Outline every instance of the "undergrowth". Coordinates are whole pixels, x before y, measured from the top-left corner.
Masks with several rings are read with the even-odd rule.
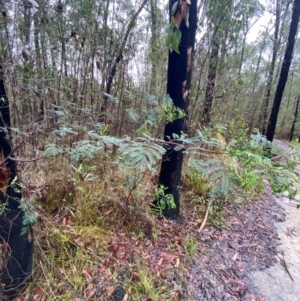
[[[259,196],[268,182],[274,193],[288,191],[291,197],[295,195],[299,181],[298,173],[294,170],[298,157],[280,154],[273,158],[264,157],[264,148],[268,143],[264,137],[258,134],[249,138],[244,135],[236,137],[230,124],[230,133],[224,126],[212,131],[198,131],[196,136],[191,138],[184,136],[178,138],[177,150],[182,149],[185,153],[181,190],[182,214],[185,218],[185,226],[157,218],[149,208],[156,196],[167,201],[171,201],[164,193],[164,188],[157,186],[160,161],[165,150],[164,141],[146,135],[133,139],[128,137],[120,138],[110,137],[104,132],[90,131],[85,140],[76,142],[75,148],[71,148],[62,142],[46,146],[44,153],[46,157],[43,164],[21,164],[24,199],[28,205],[27,214],[36,216],[37,221],[35,228],[35,258],[34,281],[24,295],[24,299],[30,296],[35,300],[114,300],[188,300],[189,296],[185,275],[187,267],[196,254],[200,255],[203,251],[197,234],[204,223],[220,228],[224,227],[226,216],[224,208],[230,203],[238,208],[239,204]]]

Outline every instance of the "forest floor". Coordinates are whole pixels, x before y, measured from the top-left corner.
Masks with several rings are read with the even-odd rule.
[[[300,210],[296,209],[297,200],[289,201],[285,195],[272,195],[268,184],[258,199],[251,198],[226,205],[221,217],[210,211],[207,225],[200,231],[204,219],[199,214],[201,204],[194,205],[188,193],[183,194],[182,219],[178,222],[154,218],[146,211],[153,199],[153,189],[156,185],[149,180],[142,188],[143,201],[134,203],[135,207],[124,196],[124,192],[117,185],[119,181],[113,173],[112,179],[108,179],[108,196],[101,191],[101,183],[93,182],[79,191],[76,199],[69,202],[65,201],[46,211],[43,206],[38,206],[39,222],[35,228],[35,269],[32,286],[17,300],[50,301],[81,301],[85,300],[102,301],[174,301],[178,300],[195,301],[290,301],[299,300],[300,285]],[[285,151],[289,151],[287,144],[281,141],[276,141]],[[55,178],[62,182],[64,178],[55,174]],[[143,204],[147,207],[143,210],[139,207]]]
[[[189,280],[189,291],[192,292],[191,300],[241,300],[290,301],[299,300],[300,284],[300,210],[296,209],[297,200],[290,200],[284,195],[272,195],[267,188],[258,200],[245,203],[236,208],[232,207],[227,208],[227,217],[224,229],[220,230],[213,227],[206,227],[199,238],[203,245],[203,252],[194,258],[195,266]],[[276,144],[288,151],[288,145],[281,141],[275,141]]]

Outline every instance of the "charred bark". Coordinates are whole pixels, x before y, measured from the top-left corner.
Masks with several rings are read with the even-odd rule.
[[[287,80],[292,59],[293,52],[297,30],[299,22],[300,10],[300,0],[294,0],[293,9],[291,20],[289,33],[288,40],[284,57],[282,64],[278,83],[275,95],[271,113],[268,124],[266,135],[267,139],[272,142],[274,137],[277,121],[279,111],[283,94]]]
[[[176,20],[180,20],[179,29],[181,32],[181,39],[179,47],[179,53],[173,51],[169,51],[168,71],[167,92],[173,101],[174,105],[183,110],[187,115],[189,102],[188,96],[191,83],[192,71],[192,59],[195,40],[195,36],[197,24],[197,0],[189,2],[184,0],[179,0],[176,12],[173,15]],[[171,208],[168,204],[163,211],[164,217],[171,219],[178,219],[180,211],[180,197],[179,188],[181,180],[181,174],[183,159],[183,150],[175,150],[174,146],[166,144],[167,148],[162,160],[159,183],[166,188],[165,194],[169,194],[173,196],[176,208]],[[164,138],[166,142],[178,142],[178,137],[184,132],[186,132],[186,121],[187,117],[183,118],[179,118],[165,125]],[[172,7],[176,0],[169,1],[170,15],[172,18]],[[189,17],[189,25],[188,27],[184,16]],[[158,201],[153,205],[159,206]]]
[[[268,77],[267,81],[267,85],[265,97],[262,105],[261,114],[261,119],[260,117],[261,123],[261,129],[260,129],[263,135],[267,134],[266,133],[267,122],[269,111],[269,105],[272,87],[273,82],[273,78],[277,57],[279,46],[279,38],[280,16],[280,5],[279,0],[277,0],[276,3],[276,14],[275,27],[274,40],[272,56],[270,68]]]
[[[298,110],[300,101],[300,95],[297,99],[296,104],[296,106],[294,114],[294,118],[290,132],[289,141],[290,143],[293,140],[295,125],[297,121],[298,114]]]
[[[0,66],[0,151],[1,155],[0,176],[0,202],[5,205],[4,211],[0,216],[0,239],[4,250],[2,259],[3,263],[1,270],[1,285],[2,291],[0,294],[1,301],[5,298],[12,300],[31,278],[32,268],[33,236],[31,227],[26,234],[22,235],[24,213],[19,207],[22,196],[20,187],[16,178],[17,174],[16,163],[12,158],[12,152],[10,132],[10,113],[9,102],[4,85],[4,81],[2,73],[2,66]]]

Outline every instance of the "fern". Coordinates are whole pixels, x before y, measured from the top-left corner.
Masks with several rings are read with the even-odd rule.
[[[135,170],[142,172],[148,170],[152,172],[158,172],[154,167],[159,160],[161,160],[162,156],[165,152],[165,148],[158,144],[153,143],[139,142],[133,142],[130,144],[125,144],[118,149],[119,155],[119,162],[126,165]]]

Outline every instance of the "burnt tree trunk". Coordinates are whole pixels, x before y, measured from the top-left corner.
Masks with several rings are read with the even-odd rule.
[[[189,1],[179,0],[176,10],[172,16],[172,8],[176,0],[169,0],[170,18],[175,17],[176,30],[181,30],[181,39],[179,47],[179,53],[173,51],[169,51],[168,71],[167,92],[173,101],[174,105],[183,110],[187,115],[189,102],[188,96],[191,83],[192,71],[192,63],[197,23],[197,1],[193,0],[188,4]],[[181,174],[183,159],[183,150],[175,150],[173,145],[169,144],[162,159],[161,169],[159,179],[159,183],[167,188],[164,193],[173,195],[176,208],[172,208],[168,205],[163,211],[164,217],[171,219],[178,219],[180,211],[180,198],[179,187],[181,180]],[[186,117],[175,120],[166,124],[164,132],[164,139],[168,142],[176,142],[179,136],[186,131]],[[187,16],[189,19],[189,27],[187,24]]]
[[[276,3],[276,15],[275,26],[274,41],[272,55],[271,63],[267,81],[267,85],[265,97],[263,101],[262,106],[260,117],[261,123],[261,132],[264,136],[266,133],[266,128],[267,124],[266,123],[268,118],[269,110],[269,105],[272,87],[273,81],[273,77],[279,46],[279,38],[280,16],[280,9],[281,9],[279,0],[277,0]]]
[[[267,139],[272,142],[274,137],[277,121],[278,115],[283,94],[287,80],[292,59],[293,49],[294,49],[295,39],[299,22],[300,10],[300,0],[294,0],[293,9],[291,20],[289,33],[288,40],[284,57],[282,64],[278,83],[275,95],[271,113],[268,124],[266,134]]]
[[[24,213],[19,207],[22,196],[17,178],[16,164],[12,157],[12,151],[10,133],[10,113],[9,102],[4,85],[4,81],[2,71],[2,66],[0,66],[0,152],[1,156],[0,171],[0,202],[5,205],[4,211],[0,216],[0,234],[2,246],[2,254],[1,281],[1,287],[0,298],[2,301],[5,297],[9,300],[12,300],[31,278],[32,268],[33,236],[31,227],[26,234],[22,235]]]
[[[296,104],[296,106],[294,114],[294,118],[290,132],[289,141],[290,143],[293,140],[295,125],[297,121],[298,113],[299,104],[300,100],[300,95],[297,99]]]

